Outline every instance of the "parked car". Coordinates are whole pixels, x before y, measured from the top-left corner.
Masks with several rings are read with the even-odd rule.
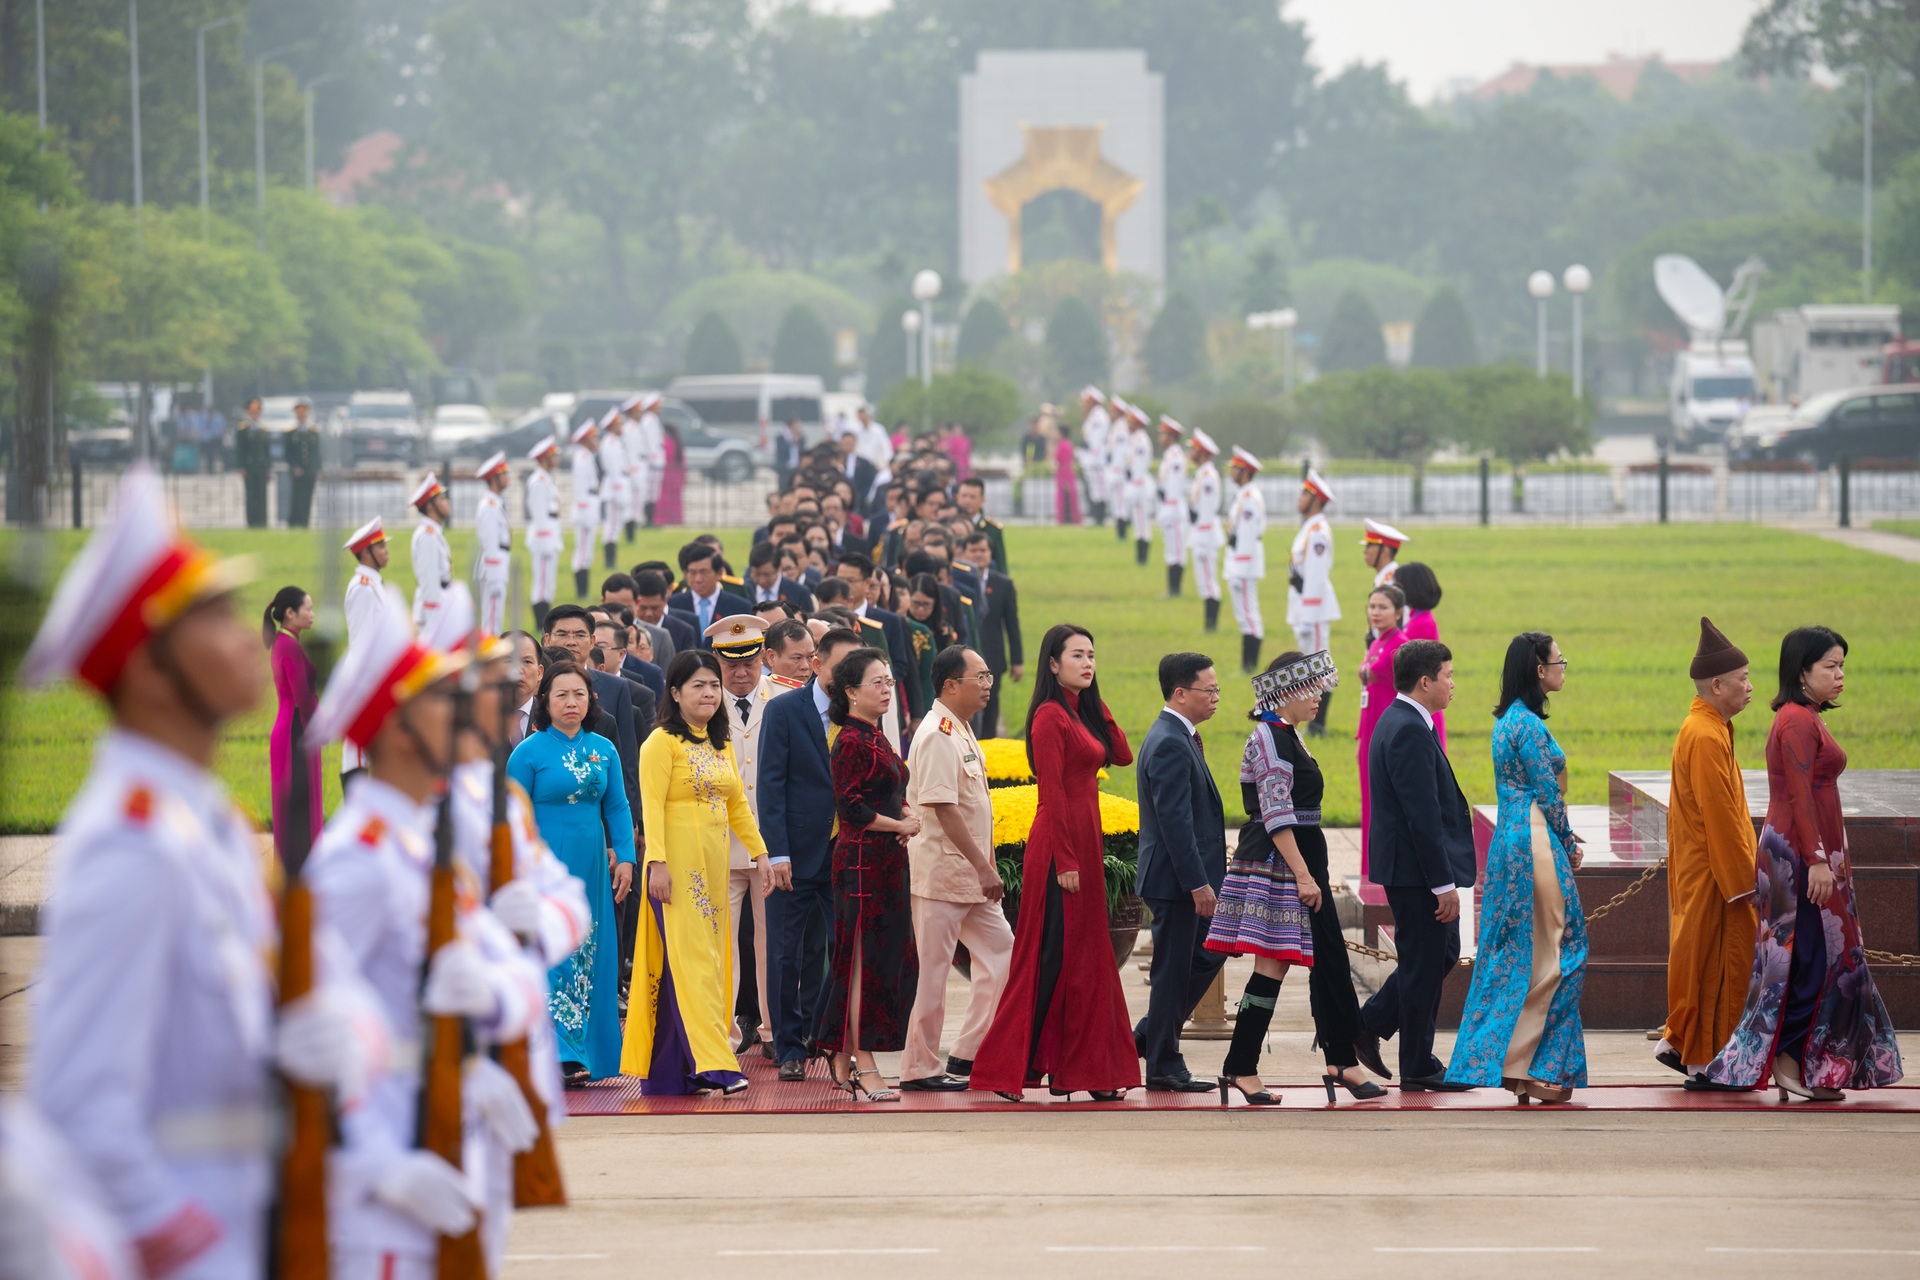
[[[1797,409],[1794,425],[1778,434],[1764,456],[1807,462],[1819,468],[1830,467],[1843,457],[1853,460],[1880,459],[1920,459],[1920,383],[1864,388],[1815,396]]]
[[[501,447],[497,439],[503,432],[502,425],[483,404],[443,404],[435,410],[429,432],[429,454],[439,464],[449,466],[457,459],[479,461]]]
[[[563,449],[568,442],[568,415],[564,409],[543,407],[531,410],[516,418],[494,441],[494,449],[505,450],[510,461],[521,462],[538,441],[544,437],[552,437]]]
[[[668,393],[688,406],[715,434],[742,438],[763,455],[761,460],[770,462],[771,432],[782,428],[791,417],[799,419],[808,442],[818,441],[823,429],[823,380],[815,375],[769,374],[682,376],[670,382]]]
[[[419,466],[426,457],[426,433],[418,417],[411,394],[404,391],[357,391],[351,396],[340,426],[341,446],[346,465],[351,467],[367,461],[397,463],[404,466]]]
[[[686,465],[689,471],[703,471],[722,483],[738,483],[751,478],[756,467],[765,460],[753,440],[716,431],[688,404],[675,397],[664,397],[658,411],[663,425],[676,431],[687,454]],[[569,430],[590,417],[598,421],[610,407],[626,402],[635,392],[598,390],[580,393],[567,421]]]

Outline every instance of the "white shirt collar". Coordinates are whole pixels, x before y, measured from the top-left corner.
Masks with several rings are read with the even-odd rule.
[[[867,611],[870,604],[864,599],[854,611],[857,617],[864,619],[868,616]]]
[[[1405,703],[1413,707],[1419,714],[1430,731],[1434,728],[1433,714],[1423,705],[1405,693],[1398,693],[1396,697],[1396,701]]]
[[[1170,706],[1163,706],[1163,712],[1171,716],[1180,722],[1191,736],[1197,736],[1197,727],[1182,714],[1175,710]]]

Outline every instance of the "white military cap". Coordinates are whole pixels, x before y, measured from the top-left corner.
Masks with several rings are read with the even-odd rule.
[[[526,455],[528,459],[536,461],[550,453],[554,453],[557,449],[556,440],[549,435],[544,437],[533,446]]]
[[[62,577],[40,629],[23,661],[18,682],[29,689],[70,675],[104,695],[113,689],[133,652],[195,605],[233,589],[251,577],[251,561],[218,559],[183,536],[174,526],[160,477],[150,465],[140,461],[128,470],[108,523],[96,532]]]
[[[1204,451],[1210,456],[1217,456],[1220,451],[1218,445],[1209,434],[1202,429],[1196,427],[1191,434],[1191,445]]]
[[[429,471],[417,486],[408,499],[410,505],[418,509],[433,498],[445,492],[444,488],[434,472]]]
[[[643,413],[659,407],[662,403],[662,395],[658,392],[650,391],[642,394],[640,401],[640,409]]]
[[[1176,436],[1185,436],[1186,428],[1176,420],[1165,414],[1161,414],[1158,424],[1160,430],[1171,433]]]
[[[1253,453],[1241,446],[1236,445],[1233,449],[1231,456],[1233,465],[1243,467],[1254,473],[1258,473],[1263,469],[1260,461]]]
[[[407,609],[395,589],[387,586],[364,639],[356,639],[330,679],[308,729],[308,744],[315,747],[341,739],[363,749],[375,738],[392,713],[434,682],[461,670],[471,658],[466,652],[442,653],[429,648],[415,637]]]
[[[356,555],[376,544],[385,541],[386,537],[380,517],[376,516],[353,533],[342,548]]]
[[[1303,488],[1314,493],[1326,503],[1331,504],[1336,500],[1328,482],[1316,469],[1309,467],[1302,480]]]
[[[1090,384],[1080,391],[1080,399],[1084,401],[1103,402],[1106,398],[1103,392],[1098,388]]]
[[[506,454],[502,451],[497,451],[481,463],[476,470],[476,478],[484,480],[497,472],[505,472],[508,467]]]
[[[767,620],[752,614],[735,614],[715,620],[702,634],[711,641],[711,651],[722,657],[734,660],[744,660],[758,655],[764,647]]]
[[[1396,549],[1409,540],[1407,535],[1390,525],[1368,517],[1365,521],[1365,533],[1361,544],[1380,544]]]
[[[571,442],[575,444],[584,444],[586,440],[596,429],[596,421],[590,417],[583,421],[575,428],[570,437]]]

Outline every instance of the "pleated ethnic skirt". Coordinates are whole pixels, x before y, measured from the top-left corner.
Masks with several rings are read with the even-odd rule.
[[[1230,860],[1205,943],[1207,950],[1232,955],[1252,955],[1303,967],[1313,966],[1312,920],[1300,901],[1295,877],[1276,851],[1267,860]]]

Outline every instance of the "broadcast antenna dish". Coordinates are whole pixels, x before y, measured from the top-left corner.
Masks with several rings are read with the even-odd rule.
[[[1722,289],[1694,259],[1682,254],[1661,254],[1654,261],[1654,278],[1659,295],[1689,329],[1691,339],[1696,342],[1714,342],[1724,330],[1726,315],[1726,298]]]

